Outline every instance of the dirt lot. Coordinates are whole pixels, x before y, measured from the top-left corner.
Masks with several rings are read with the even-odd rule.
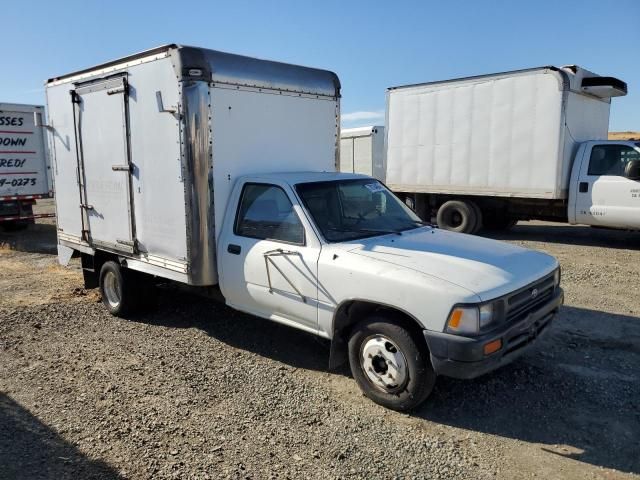
[[[158,311],[127,321],[108,316],[95,293],[83,291],[78,264],[66,269],[56,265],[54,225],[44,222],[22,233],[0,234],[0,478],[337,478],[604,478],[640,478],[640,234],[536,223],[522,223],[501,239],[548,252],[560,258],[567,305],[540,346],[512,365],[471,382],[439,378],[435,392],[420,411],[407,415],[384,410],[363,397],[346,371],[327,372],[328,346],[305,334],[235,312],[219,304],[170,289],[163,290]]]

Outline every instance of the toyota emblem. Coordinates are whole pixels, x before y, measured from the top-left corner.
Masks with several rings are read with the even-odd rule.
[[[531,298],[534,299],[538,296],[538,292],[539,293],[537,288],[533,288],[531,292]]]

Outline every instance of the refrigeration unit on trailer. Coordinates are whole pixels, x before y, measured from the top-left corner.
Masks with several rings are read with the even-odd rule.
[[[52,195],[52,179],[49,166],[49,158],[46,146],[46,140],[43,126],[44,106],[4,103],[0,103],[0,225],[7,229],[17,229],[25,227],[39,217],[52,216],[54,214],[33,214],[33,205],[37,199],[46,198]]]
[[[384,126],[367,126],[341,130],[339,171],[344,172],[366,174],[384,182],[385,180],[384,147]]]
[[[546,67],[392,88],[387,90],[387,183],[391,189],[405,196],[426,220],[436,217],[439,226],[456,231],[475,232],[481,227],[506,228],[520,219],[538,219],[631,229],[640,229],[640,205],[635,194],[640,186],[640,149],[636,141],[607,141],[611,97],[626,95],[627,85],[616,78],[599,76],[575,65],[560,68]]]
[[[331,340],[330,365],[348,360],[357,383],[370,398],[383,405],[400,410],[415,407],[431,393],[436,374],[469,378],[490,371],[516,358],[546,332],[563,299],[557,261],[545,254],[482,239],[471,239],[427,226],[379,181],[368,176],[338,172],[340,83],[332,72],[185,46],[168,45],[47,81],[47,96],[56,167],[59,259],[63,263],[80,254],[86,287],[100,286],[103,302],[111,314],[123,316],[149,305],[158,278],[173,280],[222,298],[232,308],[291,326]]]

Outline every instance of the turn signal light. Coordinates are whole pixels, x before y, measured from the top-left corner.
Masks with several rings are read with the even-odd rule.
[[[501,338],[496,340],[492,341],[484,345],[483,350],[485,355],[489,355],[497,351],[502,348],[502,342]]]

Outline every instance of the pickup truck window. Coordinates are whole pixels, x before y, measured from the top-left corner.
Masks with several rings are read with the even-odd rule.
[[[624,145],[597,145],[592,148],[589,162],[588,175],[599,176],[603,175],[620,176],[624,175],[625,168],[627,163],[632,160],[640,160],[640,153],[631,147]]]
[[[346,180],[306,183],[296,185],[296,189],[304,205],[327,241],[336,242],[358,239],[384,234],[397,233],[425,225],[415,214],[381,183],[373,179],[350,179]]]
[[[292,203],[282,188],[274,185],[250,183],[243,187],[240,204],[238,209],[234,231],[236,235],[260,239],[280,241],[287,243],[302,245],[305,243],[304,228],[299,218],[293,209]]]

